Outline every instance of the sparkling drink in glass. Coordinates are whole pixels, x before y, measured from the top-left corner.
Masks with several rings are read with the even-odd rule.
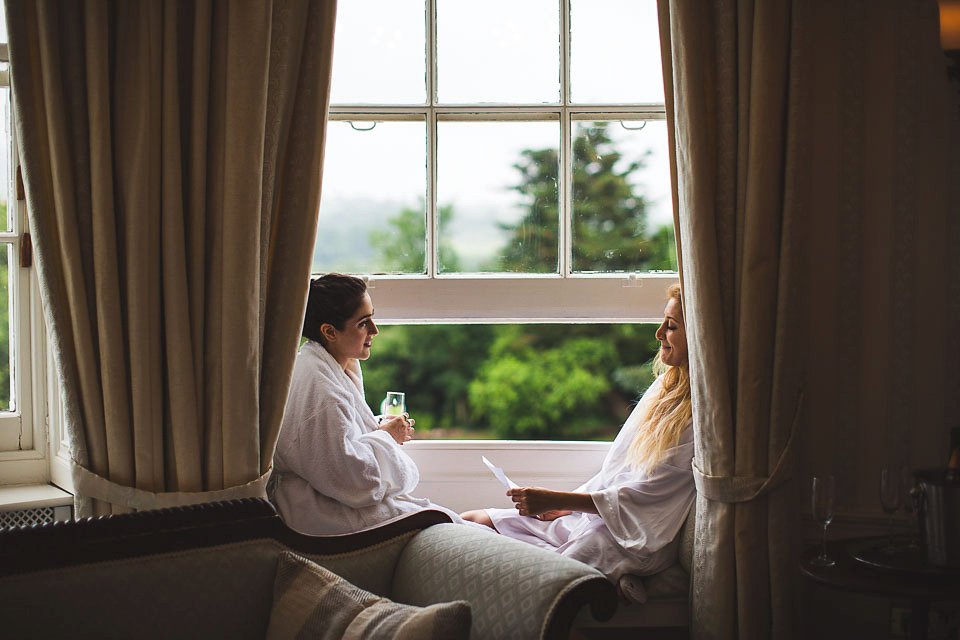
[[[834,566],[836,561],[827,554],[826,549],[827,528],[834,516],[835,485],[834,478],[831,474],[830,476],[814,476],[812,487],[812,512],[814,519],[823,526],[821,550],[820,554],[811,560],[811,564],[818,566]]]
[[[388,391],[383,402],[382,413],[386,415],[396,416],[405,413],[405,394],[402,392],[398,392]]]

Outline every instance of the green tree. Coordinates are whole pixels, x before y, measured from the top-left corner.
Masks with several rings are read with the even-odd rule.
[[[469,387],[476,372],[487,359],[496,327],[488,325],[401,325],[381,327],[381,334],[374,339],[373,353],[369,366],[364,365],[364,382],[368,402],[375,413],[379,413],[379,404],[388,390],[405,391],[407,410],[417,421],[417,430],[424,431],[434,429],[475,429],[481,426],[470,413],[468,401]]]
[[[512,326],[510,332],[500,336],[491,350],[491,355],[470,386],[470,400],[476,418],[490,424],[495,434],[503,438],[561,438],[575,436],[593,425],[592,417],[602,412],[603,399],[611,384],[601,372],[605,363],[614,357],[612,344],[607,340],[581,337],[570,339],[560,346],[546,349],[516,348],[517,339],[526,337],[519,326]]]
[[[521,151],[522,161],[512,166],[521,174],[520,183],[513,188],[523,196],[527,212],[517,224],[499,224],[500,228],[512,233],[511,239],[501,253],[499,267],[502,271],[532,273],[552,273],[558,270],[559,230],[558,186],[559,156],[557,149],[528,150]]]
[[[389,273],[426,273],[426,242],[424,205],[421,198],[421,209],[404,208],[395,216],[387,220],[388,229],[375,230],[370,233],[370,243],[379,253],[383,260],[384,270]],[[445,271],[456,271],[460,269],[458,256],[448,242],[441,241],[439,245],[439,260]],[[441,233],[445,229],[449,229],[454,213],[452,205],[438,206],[437,213],[439,218]]]
[[[655,327],[648,325],[502,325],[495,327],[497,338],[491,346],[488,360],[478,372],[470,388],[471,409],[475,421],[487,423],[497,436],[506,438],[605,439],[614,436],[634,403],[652,380],[649,362],[656,350]]]
[[[643,194],[635,194],[630,175],[644,167],[644,159],[632,162],[619,171],[615,168],[623,157],[609,136],[606,123],[595,123],[582,129],[573,141],[573,189],[574,201],[572,254],[574,271],[639,271],[676,268],[673,228],[667,224],[649,235],[647,227],[647,202]],[[501,268],[506,271],[537,272],[554,272],[557,268],[559,217],[558,183],[559,157],[556,149],[528,150],[521,151],[522,159],[513,167],[520,173],[519,182],[514,188],[525,200],[528,211],[518,223],[500,225],[513,236],[501,254]]]

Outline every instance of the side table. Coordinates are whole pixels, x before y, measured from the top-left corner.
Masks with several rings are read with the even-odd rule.
[[[911,640],[926,640],[930,602],[960,600],[960,569],[938,567],[927,563],[921,547],[908,547],[909,539],[904,537],[867,537],[832,541],[827,544],[827,554],[837,562],[834,566],[824,567],[811,564],[811,560],[820,554],[820,545],[806,547],[800,557],[800,570],[803,575],[817,583],[841,590],[911,600]]]

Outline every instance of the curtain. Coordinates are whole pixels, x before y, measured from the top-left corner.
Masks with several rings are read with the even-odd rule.
[[[920,325],[898,311],[936,291],[935,302],[956,289],[957,261],[946,250],[950,238],[957,238],[956,142],[947,142],[944,62],[936,47],[936,4],[929,0],[884,0],[868,4],[747,0],[660,0],[659,9],[676,198],[675,210],[690,358],[696,442],[697,523],[692,578],[692,638],[788,638],[803,635],[799,615],[798,563],[802,502],[809,476],[799,473],[808,445],[814,457],[858,457],[870,434],[855,434],[833,416],[864,410],[898,390],[891,384],[869,386],[873,331],[885,336],[884,349],[915,336]],[[913,422],[903,412],[933,398],[941,430],[950,378],[936,378],[917,401],[896,403],[902,426]],[[956,369],[956,339],[942,334],[932,350],[941,361],[934,374]],[[944,328],[960,319],[948,295],[947,309],[935,306],[933,327]],[[905,380],[895,361],[887,361],[884,381]],[[917,256],[927,242],[932,266],[920,268]],[[908,372],[908,392],[919,386],[919,367]],[[824,435],[811,447],[810,430]]]
[[[255,2],[86,0],[82,2],[6,1],[16,131],[44,310],[62,393],[65,428],[72,453],[79,516],[264,494],[299,336],[317,222],[336,1],[282,0]]]

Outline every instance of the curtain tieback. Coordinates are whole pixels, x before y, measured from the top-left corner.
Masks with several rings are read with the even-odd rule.
[[[200,492],[153,492],[117,484],[81,466],[75,462],[70,462],[75,489],[79,494],[116,505],[138,510],[156,509],[254,497],[266,498],[265,486],[270,473],[270,469],[259,477],[247,483],[219,490]]]
[[[800,390],[798,397],[789,437],[769,477],[741,476],[729,476],[709,475],[702,470],[694,459],[692,467],[697,492],[710,500],[726,503],[739,503],[751,501],[782,483],[786,476],[786,469],[790,466],[786,462],[791,456],[804,393]]]

